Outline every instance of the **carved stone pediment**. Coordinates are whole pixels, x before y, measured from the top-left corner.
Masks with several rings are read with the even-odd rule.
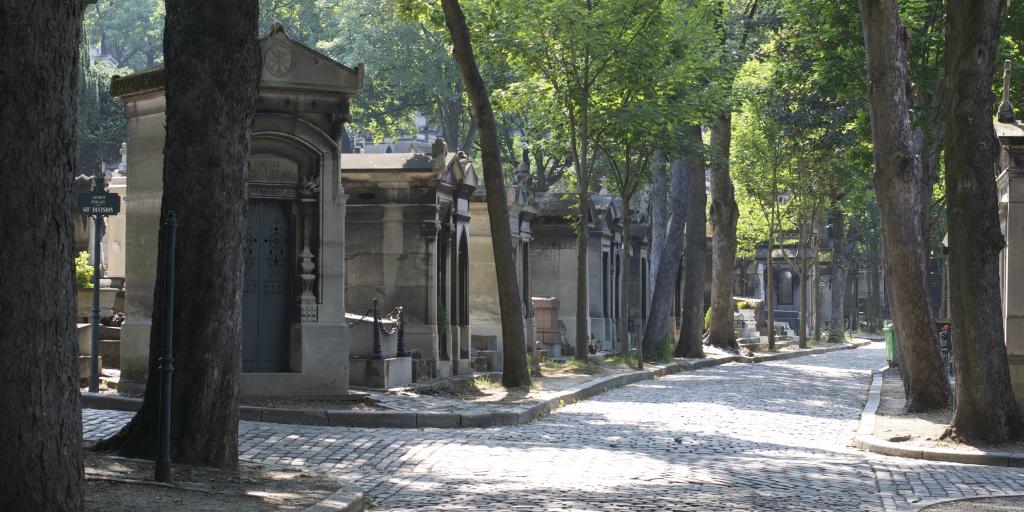
[[[261,80],[261,87],[272,87],[341,93],[348,97],[358,94],[363,88],[364,69],[362,64],[353,69],[343,65],[316,51],[290,39],[281,23],[275,21],[271,26],[266,37],[259,41],[263,58],[263,66]]]

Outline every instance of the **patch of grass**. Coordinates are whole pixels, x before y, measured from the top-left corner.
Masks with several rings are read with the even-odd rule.
[[[661,352],[659,355],[649,362],[656,363],[666,363],[674,361],[674,354],[677,344],[677,340],[671,336],[666,336]]]
[[[505,389],[501,382],[494,379],[488,376],[482,376],[480,377],[476,377],[473,382],[473,386],[477,389],[482,391],[486,390],[491,391]]]
[[[543,368],[554,370],[571,370],[591,367],[596,364],[588,360],[579,360],[574,358],[570,358],[565,360],[555,360],[547,359],[542,364]]]
[[[603,364],[618,366],[624,365],[630,367],[635,367],[636,363],[636,359],[632,353],[618,354],[604,358]]]

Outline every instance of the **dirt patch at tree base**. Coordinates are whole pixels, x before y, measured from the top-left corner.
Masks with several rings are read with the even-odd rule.
[[[248,398],[239,400],[239,406],[251,406],[269,409],[305,409],[328,410],[363,411],[377,411],[386,409],[379,405],[369,396],[338,399],[313,399],[282,397],[268,398]]]
[[[480,377],[460,382],[453,386],[436,389],[416,391],[410,395],[425,395],[465,401],[468,405],[477,404],[492,404],[515,405],[544,399],[554,393],[571,388],[601,377],[633,371],[631,367],[623,362],[620,358],[610,357],[600,362],[569,359],[562,361],[545,360],[541,367],[541,374],[531,376],[531,387],[505,389],[501,384],[500,380],[489,377]]]
[[[903,383],[898,371],[887,370],[883,373],[884,379],[882,387],[880,404],[876,414],[874,436],[885,441],[897,442],[908,447],[925,448],[958,449],[968,451],[1000,451],[1024,455],[1024,441],[1014,441],[1000,445],[966,444],[948,438],[941,439],[953,417],[952,407],[940,410],[921,413],[908,413],[904,411],[906,401]]]
[[[175,464],[172,469],[173,483],[167,484],[153,481],[154,465],[152,461],[125,458],[96,453],[87,444],[84,448],[86,485],[85,490],[85,511],[132,512],[140,510],[165,511],[186,510],[190,512],[229,512],[300,511],[314,505],[338,491],[342,485],[326,476],[299,469],[280,468],[241,462],[237,471],[226,471]]]

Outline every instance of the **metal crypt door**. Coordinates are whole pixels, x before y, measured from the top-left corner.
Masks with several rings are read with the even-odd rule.
[[[248,221],[245,233],[244,262],[242,357],[242,372],[282,372],[288,370],[291,283],[292,229],[285,201],[262,200],[251,200],[249,204]]]

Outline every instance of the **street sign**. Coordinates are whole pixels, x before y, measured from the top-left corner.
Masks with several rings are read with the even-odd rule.
[[[92,191],[90,192],[82,192],[77,195],[76,202],[77,210],[81,213],[89,215],[115,215],[119,213],[120,209],[120,198],[118,194],[114,193]]]

